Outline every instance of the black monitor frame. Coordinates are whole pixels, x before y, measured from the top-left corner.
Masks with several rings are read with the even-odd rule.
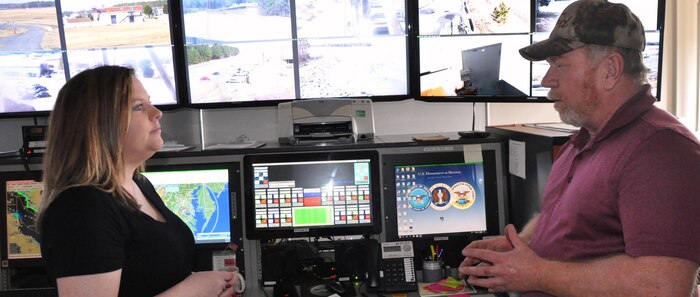
[[[246,238],[251,239],[270,239],[304,237],[318,237],[352,235],[367,235],[378,234],[382,232],[381,205],[381,189],[379,165],[379,153],[375,150],[359,150],[357,151],[331,151],[278,154],[268,154],[246,155],[244,159],[244,185]],[[256,228],[254,200],[253,164],[260,163],[316,161],[345,160],[353,160],[356,159],[370,159],[370,164],[371,218],[372,224],[349,226],[332,226],[301,228],[272,228],[266,229]]]
[[[2,199],[0,199],[0,212],[2,210],[0,224],[0,238],[2,238],[2,244],[0,244],[0,268],[17,268],[40,267],[44,266],[42,258],[9,259],[7,224],[7,205],[6,182],[9,181],[34,180],[42,174],[38,171],[7,171],[5,172],[0,172],[0,193],[3,193]]]
[[[243,248],[243,231],[241,212],[241,191],[240,162],[217,162],[213,163],[189,163],[161,165],[147,165],[145,172],[164,171],[189,170],[228,169],[230,220],[231,239],[229,243],[195,243],[194,267],[195,271],[211,271],[213,266],[212,258],[214,252],[228,250],[229,244],[233,243]],[[236,260],[236,265],[240,270],[242,274],[245,270],[245,263],[244,252],[242,248],[238,248],[235,252]],[[234,232],[238,229],[238,233]]]
[[[487,148],[482,148],[482,156],[483,160],[487,229],[485,233],[472,232],[454,233],[439,233],[414,237],[399,237],[397,225],[397,214],[395,168],[397,166],[424,165],[435,164],[464,163],[464,152],[460,151],[440,152],[428,152],[404,154],[387,154],[382,156],[382,171],[384,182],[384,190],[383,194],[385,219],[385,233],[387,241],[412,241],[416,252],[414,257],[417,263],[421,263],[425,255],[429,254],[430,246],[438,246],[445,251],[442,257],[447,265],[455,267],[462,261],[463,257],[460,252],[469,242],[481,239],[485,236],[491,236],[500,234],[499,220],[502,215],[499,210],[500,197],[499,180],[504,178],[499,174],[497,158],[501,157],[496,155],[499,151]],[[506,182],[502,179],[501,184]]]
[[[230,243],[235,243],[242,247],[243,241],[243,233],[242,220],[240,206],[241,189],[240,182],[240,162],[227,162],[225,163],[203,163],[181,164],[157,165],[148,165],[145,169],[145,173],[152,172],[181,171],[188,170],[194,171],[203,170],[224,169],[228,170],[229,195],[229,219],[231,234]],[[197,249],[219,249],[224,250],[229,243],[213,242],[215,243],[200,242],[195,244]],[[234,231],[239,230],[237,234]]]

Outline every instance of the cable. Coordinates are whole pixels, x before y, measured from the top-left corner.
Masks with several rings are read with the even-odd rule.
[[[472,102],[473,106],[472,107],[472,127],[471,131],[475,131],[475,127],[476,111],[475,113],[476,102]]]

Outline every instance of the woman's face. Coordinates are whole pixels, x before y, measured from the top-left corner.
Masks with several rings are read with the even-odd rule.
[[[132,77],[132,98],[130,103],[131,115],[124,147],[124,158],[127,163],[140,164],[151,156],[163,146],[163,141],[159,121],[162,116],[162,112],[150,103],[150,97],[140,81],[136,77]]]

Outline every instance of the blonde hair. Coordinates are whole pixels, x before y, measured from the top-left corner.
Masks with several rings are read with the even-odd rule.
[[[58,94],[54,108],[50,115],[47,139],[47,148],[43,158],[43,180],[44,190],[38,220],[40,225],[43,213],[61,192],[72,187],[90,185],[109,193],[113,193],[118,202],[137,211],[138,207],[136,202],[120,185],[124,170],[123,149],[130,118],[130,103],[132,95],[132,78],[135,72],[132,68],[117,66],[101,66],[83,71],[67,81]]]

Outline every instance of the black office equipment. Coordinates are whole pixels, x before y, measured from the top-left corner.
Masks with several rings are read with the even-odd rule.
[[[384,189],[386,221],[386,241],[413,241],[416,252],[414,259],[418,266],[424,257],[434,257],[430,247],[437,245],[444,252],[440,257],[448,266],[457,267],[464,257],[458,252],[472,240],[480,239],[484,236],[500,234],[499,220],[504,216],[499,210],[499,205],[503,199],[506,179],[503,173],[503,157],[499,146],[495,148],[477,145],[478,151],[429,152],[383,155],[383,174],[386,179]],[[475,159],[464,159],[470,156]]]
[[[379,179],[379,160],[377,150],[359,150],[350,152],[336,152],[332,151],[278,154],[245,155],[244,160],[246,238],[259,239],[376,234],[381,232],[380,186]]]
[[[4,268],[33,267],[42,267],[41,254],[39,240],[39,233],[36,218],[42,198],[43,184],[34,179],[41,174],[38,172],[17,171],[13,172],[0,172],[0,192],[4,196],[0,200],[0,210],[4,219],[0,221],[0,234],[2,245],[0,249],[0,266]]]
[[[411,241],[403,241],[401,242],[388,242],[382,243],[381,250],[381,259],[380,263],[383,274],[381,281],[380,291],[389,292],[403,292],[416,291],[418,288],[414,258],[414,253],[413,246]]]

